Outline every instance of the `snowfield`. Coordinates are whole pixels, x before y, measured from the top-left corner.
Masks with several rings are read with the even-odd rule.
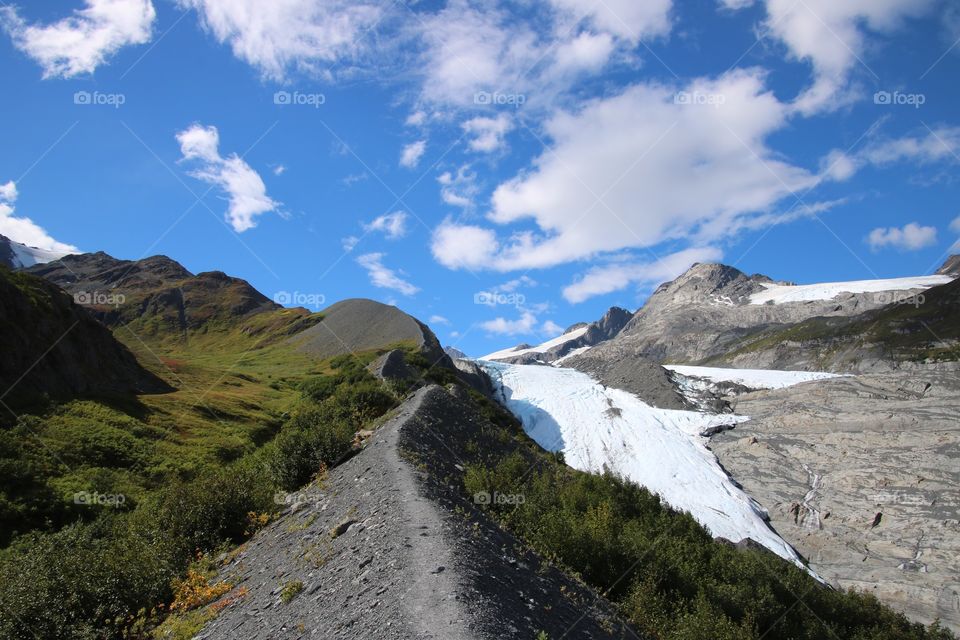
[[[522,421],[525,431],[546,450],[563,452],[567,464],[579,470],[598,473],[606,469],[646,487],[674,508],[688,512],[714,535],[736,542],[749,538],[799,566],[804,566],[794,550],[766,524],[766,511],[730,480],[706,445],[703,435],[714,429],[744,421],[745,417],[653,408],[628,392],[605,387],[587,375],[572,369],[533,365],[514,365],[486,361],[479,363],[493,379],[501,400]]]
[[[13,266],[16,268],[23,268],[46,263],[61,259],[70,253],[66,252],[43,249],[28,246],[14,241],[10,241],[9,246],[13,253]]]
[[[586,333],[588,327],[581,327],[536,346],[524,349],[516,349],[516,347],[495,352],[482,357],[481,360],[493,360],[534,353],[544,353],[553,348],[580,337]]]
[[[687,377],[703,378],[713,382],[733,382],[752,389],[781,389],[805,382],[838,377],[844,377],[840,374],[815,372],[748,369],[737,369],[675,365],[665,365],[664,368]]]
[[[822,300],[830,300],[844,293],[897,292],[905,294],[910,291],[921,290],[948,283],[954,279],[950,276],[936,275],[890,279],[869,280],[805,285],[786,285],[762,284],[767,289],[750,296],[750,305],[761,305],[770,302],[777,304]],[[887,303],[898,302],[895,297],[891,296]]]

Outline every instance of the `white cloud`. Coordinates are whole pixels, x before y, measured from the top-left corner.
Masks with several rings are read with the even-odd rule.
[[[446,171],[436,179],[441,186],[441,197],[444,203],[467,210],[474,208],[474,199],[479,192],[479,187],[476,183],[476,173],[472,171],[469,165],[460,166],[455,174]]]
[[[515,319],[508,319],[501,316],[480,323],[480,327],[489,334],[512,336],[523,335],[546,335],[555,336],[563,333],[563,328],[551,320],[540,323],[535,313],[528,310],[522,310],[520,316]]]
[[[960,216],[959,216],[951,222],[950,227],[951,231],[958,233],[960,233]]]
[[[693,264],[699,262],[715,262],[722,259],[722,252],[718,249],[710,247],[683,250],[660,259],[645,262],[623,261],[591,268],[574,282],[563,289],[563,296],[570,303],[580,303],[592,297],[621,290],[631,285],[652,285],[675,279]]]
[[[610,63],[618,52],[629,58],[640,39],[664,35],[669,32],[671,0],[603,0],[542,0],[529,7],[538,14],[536,20],[519,18],[516,11],[508,11],[498,4],[450,0],[441,11],[421,14],[419,36],[425,48],[421,65],[423,75],[422,98],[424,102],[463,107],[476,106],[478,94],[498,94],[520,100],[526,107],[551,108],[586,75],[594,74]]]
[[[592,0],[549,0],[556,8],[568,11],[573,16],[588,18],[595,28],[632,42],[645,38],[666,35],[670,29],[669,13],[672,6],[671,0],[606,0],[599,2]]]
[[[446,318],[440,315],[432,315],[429,319],[429,324],[436,325],[449,325],[450,321]]]
[[[789,164],[767,146],[767,138],[785,125],[789,109],[764,87],[763,72],[739,69],[714,80],[700,78],[684,88],[690,96],[723,97],[708,105],[679,99],[676,89],[654,83],[635,85],[612,97],[591,101],[579,113],[559,112],[546,123],[546,131],[553,144],[524,171],[495,190],[490,221],[502,225],[533,221],[538,231],[517,231],[501,241],[490,229],[445,221],[434,235],[433,253],[444,266],[506,270],[547,267],[633,247],[650,247],[667,240],[694,238],[705,245],[765,215],[782,198],[815,186],[823,179],[805,169]]]
[[[937,228],[930,226],[921,226],[913,221],[901,228],[877,228],[871,231],[866,241],[874,251],[889,247],[904,251],[913,251],[922,249],[935,244],[937,240]]]
[[[960,159],[960,127],[939,127],[919,136],[908,136],[903,138],[883,140],[870,144],[861,155],[861,159],[873,164],[882,166],[901,161],[912,160],[922,163],[930,163],[944,160],[953,161]]]
[[[143,44],[150,41],[156,13],[150,0],[85,0],[85,8],[73,11],[72,15],[47,25],[29,24],[19,16],[15,8],[8,6],[0,9],[0,24],[10,35],[16,47],[42,66],[44,78],[59,77],[67,78],[86,73],[91,73],[125,46]]]
[[[393,290],[407,296],[411,296],[417,293],[420,289],[404,279],[395,271],[385,266],[382,261],[385,256],[381,253],[371,253],[357,257],[357,263],[367,270],[372,284],[377,287]]]
[[[362,60],[374,29],[388,16],[384,3],[366,2],[361,0],[197,0],[176,0],[180,7],[197,11],[205,28],[221,43],[229,44],[235,56],[258,69],[265,77],[282,80],[291,70],[329,76],[332,64],[337,64],[343,72]]]
[[[426,140],[421,140],[409,144],[403,147],[400,160],[400,166],[407,168],[415,168],[419,163],[426,150]]]
[[[534,332],[538,322],[536,316],[530,312],[523,312],[519,318],[512,320],[500,317],[480,323],[480,327],[490,334],[505,335],[528,335]]]
[[[552,335],[562,335],[565,329],[559,325],[551,320],[547,320],[549,321],[544,322],[540,330],[545,334]]]
[[[505,114],[500,114],[495,118],[477,117],[463,123],[462,127],[464,131],[472,136],[468,143],[469,148],[474,151],[489,153],[500,149],[505,145],[504,137],[514,127],[510,117]]]
[[[497,292],[511,293],[522,287],[531,288],[537,286],[537,282],[525,274],[517,278],[510,280],[498,286],[493,290]]]
[[[5,184],[0,184],[0,234],[16,242],[32,247],[62,253],[78,253],[79,249],[74,246],[60,242],[51,237],[44,229],[29,218],[23,217],[15,217],[14,205],[18,197],[18,190],[15,182],[10,181]]]
[[[406,235],[407,231],[406,224],[409,216],[404,212],[398,211],[391,213],[382,215],[376,218],[368,224],[363,224],[364,230],[368,232],[381,232],[389,239],[398,239]]]
[[[345,252],[352,252],[355,247],[359,244],[360,238],[353,236],[349,236],[341,239],[341,243],[343,248]]]
[[[193,177],[219,187],[226,193],[229,203],[226,219],[237,233],[248,230],[256,226],[256,218],[265,213],[276,211],[281,204],[273,200],[266,194],[266,187],[260,175],[235,153],[225,158],[219,154],[219,133],[215,126],[204,127],[198,124],[176,134],[184,161],[197,161],[199,168],[190,173]]]
[[[287,168],[283,165],[281,164],[274,167],[273,170],[274,175],[279,176],[285,173]]]
[[[850,72],[858,65],[868,66],[863,60],[867,46],[867,31],[888,33],[894,30],[907,18],[922,15],[934,5],[935,0],[766,0],[766,29],[785,44],[792,58],[810,63],[813,69],[814,83],[799,96],[794,106],[802,113],[809,114],[842,106],[853,97],[847,94]],[[737,0],[724,0],[727,7],[746,6],[751,3]],[[866,68],[865,73],[872,75],[872,71]]]
[[[10,181],[5,184],[0,184],[0,202],[11,205],[15,202],[18,197],[18,190],[15,182]]]
[[[441,264],[452,269],[464,268],[469,270],[492,268],[494,257],[500,247],[494,231],[471,225],[463,225],[447,220],[435,229],[432,238],[431,249],[434,257]]]
[[[426,122],[427,118],[427,113],[422,110],[416,110],[408,116],[405,122],[406,126],[421,126]]]

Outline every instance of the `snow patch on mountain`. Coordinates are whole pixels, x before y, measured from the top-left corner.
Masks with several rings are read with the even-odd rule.
[[[753,389],[781,389],[805,382],[838,377],[843,377],[839,374],[801,371],[789,371],[754,369],[738,369],[675,365],[665,365],[665,368],[683,376],[706,379],[712,382],[732,382]]]
[[[902,278],[869,280],[801,285],[790,285],[767,283],[761,283],[765,290],[752,294],[749,298],[749,305],[762,305],[768,303],[778,304],[824,300],[830,300],[844,293],[856,294],[861,293],[902,292],[926,289],[951,282],[953,277],[946,275],[934,275]],[[888,302],[895,302],[898,300],[892,299]]]
[[[10,261],[7,266],[16,269],[25,268],[58,260],[70,254],[70,252],[58,251],[33,247],[14,241],[4,236],[0,236],[0,242],[7,251],[0,251],[0,256],[6,255],[6,258],[0,257],[0,265],[6,260]]]
[[[487,355],[481,358],[483,360],[495,360],[533,353],[533,354],[544,353],[551,349],[577,339],[584,335],[588,329],[587,325],[568,332],[560,336],[533,347],[518,349],[516,347],[495,352]]]
[[[660,409],[649,406],[633,394],[604,386],[585,374],[572,369],[531,365],[514,365],[486,361],[480,363],[492,378],[502,401],[522,422],[526,432],[546,450],[563,452],[567,464],[579,470],[597,473],[606,469],[646,487],[675,509],[687,511],[714,535],[736,542],[749,538],[799,566],[804,566],[796,552],[767,525],[767,512],[728,477],[706,445],[705,435],[748,419],[730,414],[718,415],[689,411]]]

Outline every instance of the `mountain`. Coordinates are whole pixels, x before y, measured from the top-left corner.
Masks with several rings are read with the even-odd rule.
[[[936,273],[940,275],[948,275],[958,277],[960,277],[960,254],[949,257]]]
[[[440,361],[450,362],[435,335],[429,327],[396,307],[367,299],[349,299],[334,304],[323,311],[322,321],[289,339],[298,350],[320,360],[344,354],[367,352],[375,350],[411,348],[425,355],[431,364]]]
[[[591,349],[592,356],[612,363],[639,356],[661,362],[680,364],[730,363],[729,355],[763,336],[772,336],[768,344],[774,352],[752,351],[741,356],[735,366],[749,368],[816,368],[822,366],[815,349],[808,352],[801,344],[799,356],[784,362],[775,353],[792,328],[814,318],[823,323],[844,323],[844,319],[889,306],[893,303],[913,300],[915,295],[953,280],[949,275],[804,285],[776,282],[763,275],[749,276],[732,267],[716,264],[697,264],[675,280],[662,284],[615,337]]]
[[[0,353],[0,386],[4,390],[2,400],[6,405],[21,406],[46,398],[63,398],[81,395],[95,395],[162,392],[171,390],[166,384],[142,368],[132,354],[114,338],[110,331],[98,322],[73,301],[72,297],[55,286],[38,277],[0,267]]]
[[[23,268],[60,259],[69,254],[65,252],[54,251],[32,247],[16,242],[0,234],[0,265],[13,269]]]
[[[495,352],[481,358],[482,360],[497,361],[518,364],[540,364],[557,363],[574,356],[590,347],[613,338],[625,327],[632,317],[630,311],[617,307],[611,307],[600,320],[590,323],[581,323],[571,326],[560,336],[536,346],[522,344],[510,349]]]
[[[266,297],[245,281],[217,271],[193,274],[175,261],[165,256],[156,256],[134,261],[117,259],[102,252],[66,256],[60,260],[26,269],[29,273],[43,277],[68,291],[105,325],[112,328],[126,328],[145,340],[176,341],[199,335],[221,334],[237,330],[253,335],[268,329],[278,334],[293,334],[313,324],[318,318],[304,309],[286,310]]]

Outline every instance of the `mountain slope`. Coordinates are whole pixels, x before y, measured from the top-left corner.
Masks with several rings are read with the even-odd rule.
[[[13,269],[19,269],[60,259],[69,254],[64,252],[54,251],[32,247],[16,242],[5,236],[0,235],[0,265]]]
[[[113,338],[110,332],[74,303],[70,296],[55,286],[38,277],[23,273],[14,273],[0,266],[0,353],[0,390],[3,402],[12,405],[22,405],[46,396],[61,398],[77,395],[156,392],[170,390],[165,384],[142,368],[128,350]]]
[[[322,322],[292,337],[289,342],[299,351],[316,358],[323,359],[347,353],[365,352],[376,349],[410,347],[423,353],[431,363],[449,360],[434,333],[423,323],[393,306],[366,299],[349,299],[334,304],[324,310]]]
[[[68,291],[102,322],[113,329],[125,328],[144,341],[175,343],[191,338],[221,336],[238,331],[263,338],[265,333],[273,333],[280,337],[298,332],[314,324],[320,318],[304,309],[284,310],[243,280],[218,272],[208,272],[195,275],[167,256],[155,256],[136,261],[120,260],[100,252],[67,256],[54,262],[29,268],[29,272],[47,279]]]
[[[618,307],[611,307],[600,320],[590,323],[581,323],[570,327],[560,336],[545,342],[537,346],[521,345],[489,354],[480,359],[485,360],[504,362],[515,364],[556,363],[584,352],[588,348],[610,339],[619,333],[632,317],[629,311]]]
[[[796,286],[788,283],[777,283],[762,275],[749,276],[729,266],[699,263],[673,281],[662,284],[616,337],[591,349],[591,356],[612,362],[639,357],[677,364],[722,364],[731,362],[724,357],[767,335],[787,339],[792,328],[812,319],[828,326],[844,325],[848,318],[886,307],[893,301],[910,300],[927,289],[949,283],[952,277],[944,275],[926,277]],[[801,349],[798,356],[786,362],[769,353],[745,352],[736,363],[738,367],[822,370],[823,366],[815,351],[806,352]],[[779,344],[774,337],[770,344]]]

